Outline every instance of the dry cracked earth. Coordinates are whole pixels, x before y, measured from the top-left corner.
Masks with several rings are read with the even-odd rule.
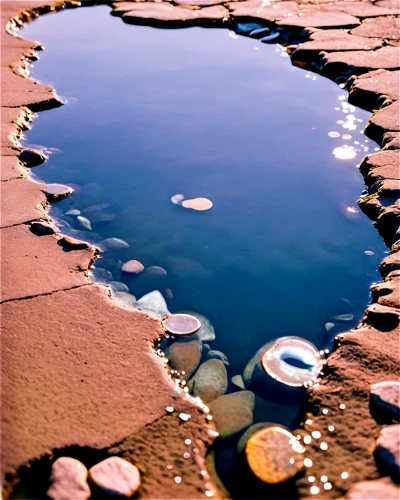
[[[168,375],[162,359],[153,353],[154,342],[163,334],[159,319],[112,302],[108,287],[91,283],[87,272],[97,256],[95,247],[61,236],[46,215],[46,205],[55,198],[50,188],[29,178],[29,168],[45,159],[23,151],[18,142],[36,112],[63,105],[53,89],[28,78],[28,68],[41,44],[18,37],[17,32],[21,25],[48,11],[97,4],[92,1],[48,3],[44,0],[1,1],[1,85],[1,320],[2,334],[1,392],[2,434],[1,461],[4,499],[23,494],[26,484],[39,495],[53,458],[66,454],[83,460],[88,466],[112,454],[127,458],[138,467],[142,477],[139,498],[201,499],[211,492],[214,498],[229,497],[213,472],[212,461],[207,459],[210,475],[204,473],[206,453],[213,441],[213,421],[184,393],[178,391]],[[262,23],[280,32],[280,42],[287,47],[292,63],[324,75],[349,89],[349,102],[373,112],[364,132],[383,149],[363,160],[360,167],[369,194],[360,200],[360,208],[373,222],[391,252],[381,263],[382,282],[372,288],[372,300],[359,327],[339,337],[319,383],[309,391],[301,434],[320,432],[329,449],[322,450],[318,438],[308,444],[306,454],[313,466],[296,479],[299,498],[311,497],[309,475],[316,477],[317,498],[398,498],[399,435],[386,444],[383,430],[399,421],[399,412],[384,412],[383,406],[372,407],[371,384],[398,381],[399,362],[400,272],[400,121],[399,114],[400,36],[399,23],[400,5],[398,0],[330,1],[325,0],[281,1],[176,0],[169,2],[114,2],[113,15],[121,16],[124,22],[168,27],[195,26],[228,26],[233,21]],[[391,447],[392,461],[382,460],[375,442],[380,435],[380,448]],[[182,458],[187,438],[193,443],[190,460]],[[319,478],[328,476],[331,489],[325,489]],[[399,407],[398,394],[393,395],[390,404]],[[179,413],[191,414],[190,420],[181,420]],[[165,466],[173,463],[173,475]],[[334,426],[335,431],[327,433],[328,426]]]

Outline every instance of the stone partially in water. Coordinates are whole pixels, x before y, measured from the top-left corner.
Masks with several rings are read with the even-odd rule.
[[[192,209],[198,211],[205,211],[211,209],[213,205],[211,201],[209,199],[205,198],[194,198],[196,199],[186,200],[181,203],[183,207]]]
[[[50,486],[47,491],[47,496],[53,500],[62,500],[69,499],[84,500],[89,498],[91,494],[87,481],[88,471],[82,462],[70,457],[60,457],[52,464],[50,480]]]
[[[399,500],[400,496],[400,489],[398,485],[394,483],[387,477],[376,480],[364,481],[353,484],[347,493],[345,498],[349,500]]]
[[[90,220],[85,217],[81,216],[77,216],[76,220],[78,221],[81,226],[82,227],[90,231],[92,230],[92,228]]]
[[[354,317],[354,315],[352,314],[341,314],[343,315],[338,315],[333,318],[333,319],[337,321],[344,322],[352,321]]]
[[[274,342],[269,344],[261,358],[261,366],[267,374],[274,380],[282,384],[295,388],[303,388],[305,384],[317,378],[321,370],[323,365],[320,354],[313,344],[303,339],[295,337],[283,337]]]
[[[143,264],[136,260],[130,260],[123,264],[122,268],[122,272],[125,273],[129,274],[134,275],[140,274],[144,269],[144,268]]]
[[[39,221],[41,222],[34,222],[30,225],[30,229],[32,233],[38,236],[50,235],[54,234],[58,231],[57,230],[55,226],[49,222],[43,221]]]
[[[201,322],[195,316],[184,314],[174,314],[169,316],[163,320],[163,326],[166,331],[171,334],[181,336],[190,335],[195,333],[199,330],[201,326]]]
[[[108,284],[109,283],[113,280],[113,276],[111,272],[103,268],[99,267],[92,267],[90,271],[91,276],[93,277],[95,281]]]
[[[45,162],[47,159],[47,157],[38,151],[31,149],[26,149],[22,151],[21,151],[19,155],[19,159],[26,167],[30,168],[38,166]]]
[[[113,296],[116,301],[128,306],[132,307],[136,305],[136,297],[133,295],[129,293],[122,291],[123,292],[117,291],[113,291]]]
[[[185,378],[188,379],[195,371],[199,365],[201,359],[202,343],[200,340],[190,340],[192,341],[179,342],[175,342],[168,346],[165,352],[172,368],[180,372],[185,371]]]
[[[182,194],[177,194],[171,197],[171,202],[174,204],[181,205],[183,200],[184,200],[184,195]]]
[[[229,365],[229,362],[227,357],[223,352],[216,350],[210,350],[207,354],[207,359],[218,359],[222,361],[225,365]]]
[[[374,384],[371,386],[370,395],[370,400],[371,412],[377,414],[380,419],[386,420],[386,423],[391,423],[392,420],[400,421],[400,382],[396,381],[387,381]]]
[[[156,290],[145,295],[138,300],[136,304],[138,308],[142,310],[150,313],[155,316],[160,317],[164,317],[170,315],[170,313],[167,307],[165,300],[160,292]]]
[[[108,238],[103,240],[99,243],[106,249],[117,249],[128,248],[129,244],[123,240],[122,240],[118,238]]]
[[[245,453],[248,464],[251,470],[258,479],[268,484],[276,484],[285,482],[297,475],[303,468],[303,454],[305,450],[293,434],[283,427],[277,426],[271,426],[258,431],[249,438],[246,444]]]
[[[116,291],[122,292],[126,292],[129,293],[129,289],[127,285],[121,282],[117,281],[110,281],[109,285],[110,284]]]
[[[72,194],[73,190],[71,187],[65,185],[59,184],[48,184],[44,190],[44,192],[49,200],[51,201],[55,201],[60,200]]]
[[[238,23],[235,31],[237,34],[241,34],[246,35],[251,34],[251,32],[255,30],[264,28],[263,25],[256,23]]]
[[[106,494],[129,498],[137,492],[141,484],[141,480],[139,471],[137,467],[131,463],[119,457],[114,456],[106,459],[90,468],[89,473],[89,477],[92,483],[94,484]]]
[[[201,323],[201,328],[197,332],[197,337],[204,342],[209,342],[215,340],[215,333],[214,328],[210,321],[206,317],[199,313],[191,311],[185,311],[186,314],[192,315],[199,319]]]
[[[380,464],[394,480],[398,480],[400,472],[400,424],[390,425],[382,429],[376,442],[375,457]]]
[[[216,428],[222,438],[228,438],[242,431],[253,423],[253,414],[255,403],[255,395],[252,391],[243,390],[243,391],[221,396],[210,403],[209,406]]]
[[[211,359],[200,365],[196,373],[191,381],[192,393],[195,397],[199,397],[206,403],[210,402],[225,394],[228,387],[228,381],[226,368],[222,361],[215,359]]]

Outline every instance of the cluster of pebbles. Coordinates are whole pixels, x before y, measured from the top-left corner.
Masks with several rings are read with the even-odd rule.
[[[80,500],[85,500],[92,496],[102,496],[106,495],[115,496],[122,498],[130,498],[138,491],[141,485],[141,480],[140,473],[137,467],[130,462],[122,458],[116,456],[112,456],[94,465],[88,471],[83,463],[76,459],[68,456],[59,457],[52,465],[47,497],[53,500],[63,500],[67,499]]]

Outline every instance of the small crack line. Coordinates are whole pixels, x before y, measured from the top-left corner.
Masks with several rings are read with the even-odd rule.
[[[22,297],[20,298],[16,298],[5,300],[0,302],[0,304],[7,304],[7,303],[20,301],[27,300],[35,298],[40,297],[50,296],[56,293],[58,293],[76,289],[84,287],[93,285],[95,283],[85,283],[87,284],[78,285],[68,288],[56,290],[49,292],[41,294],[34,295]]]

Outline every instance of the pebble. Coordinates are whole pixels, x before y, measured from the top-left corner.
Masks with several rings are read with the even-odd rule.
[[[394,479],[399,478],[400,470],[400,424],[385,426],[380,432],[376,444],[375,454],[376,458]]]
[[[171,368],[179,371],[180,372],[184,371],[186,380],[190,378],[200,364],[202,348],[202,342],[199,340],[190,340],[192,341],[176,342],[168,346],[165,352],[166,355],[169,360]]]
[[[47,157],[39,152],[35,150],[31,149],[26,149],[22,151],[21,151],[19,155],[19,159],[26,167],[30,168],[38,166],[45,162],[47,159]]]
[[[82,227],[90,231],[92,230],[92,228],[90,220],[85,217],[79,215],[76,219]]]
[[[64,248],[71,250],[83,250],[90,249],[91,245],[87,242],[76,239],[72,237],[67,236],[63,236],[65,237],[60,238],[59,242],[63,247]]]
[[[182,194],[177,194],[171,197],[171,202],[174,204],[180,205],[184,199],[184,195]]]
[[[200,321],[195,317],[191,315],[183,314],[173,314],[164,319],[162,324],[165,330],[172,335],[183,336],[193,335],[195,333],[200,329],[201,325]]]
[[[399,500],[400,496],[400,490],[399,486],[395,484],[387,477],[376,480],[364,481],[353,484],[347,493],[345,498],[349,500]]]
[[[238,23],[235,31],[239,34],[242,34],[246,35],[251,34],[251,32],[258,29],[262,29],[264,28],[261,24],[253,23]]]
[[[47,197],[50,201],[55,201],[60,200],[72,194],[73,190],[71,187],[65,185],[59,184],[48,184],[44,190],[43,190]]]
[[[137,467],[126,460],[115,456],[106,459],[90,468],[89,475],[90,481],[105,493],[122,497],[129,498],[137,492],[141,484],[141,480],[139,471]]]
[[[334,328],[335,324],[336,323],[328,322],[326,323],[325,324],[325,329],[328,333],[329,332]]]
[[[170,315],[166,302],[161,293],[157,290],[149,293],[140,298],[136,303],[137,307],[158,317],[164,317]]]
[[[129,293],[122,291],[123,292],[117,291],[113,292],[113,296],[115,300],[128,306],[135,306],[136,304],[136,297],[133,295]]]
[[[271,426],[260,430],[255,433],[248,439],[245,449],[246,458],[250,468],[256,477],[262,481],[269,484],[276,484],[284,482],[292,478],[302,470],[304,457],[303,455],[304,449],[293,434],[283,427],[277,426]]]
[[[171,289],[167,288],[166,290],[165,288],[164,295],[167,300],[172,300],[174,296],[173,297],[173,293]]]
[[[159,266],[150,266],[144,271],[143,276],[145,276],[149,278],[158,278],[167,276],[167,271],[163,268]]]
[[[341,314],[343,315],[338,315],[333,318],[334,320],[339,321],[345,322],[352,321],[354,317],[354,315],[352,314]]]
[[[78,209],[73,209],[66,212],[66,215],[75,216],[77,216],[81,214],[81,211]]]
[[[196,198],[194,199],[182,201],[182,207],[192,209],[198,211],[204,211],[208,210],[212,208],[213,204],[209,199],[205,198]]]
[[[374,252],[372,251],[366,250],[368,251],[364,251],[364,254],[368,256],[373,256],[374,254]]]
[[[32,233],[38,236],[50,235],[55,234],[57,230],[55,226],[52,224],[48,222],[34,222],[30,224],[30,229]]]
[[[201,364],[191,381],[192,394],[196,397],[200,397],[206,404],[225,394],[228,387],[228,381],[226,368],[222,361],[215,359],[211,359]]]
[[[243,390],[245,389],[245,385],[242,377],[240,374],[232,377],[231,382],[235,390],[236,389]]]
[[[216,350],[210,350],[207,354],[207,359],[217,359],[221,360],[224,364],[229,366],[229,362],[227,357],[223,352]]]
[[[264,43],[269,43],[274,42],[280,37],[280,33],[278,32],[274,33],[271,33],[273,34],[266,36],[262,38],[261,37],[261,42]]]
[[[197,332],[197,336],[204,342],[209,342],[215,340],[215,333],[214,328],[209,319],[199,313],[191,311],[185,311],[186,314],[190,314],[196,317],[200,320],[202,326]]]
[[[129,289],[127,285],[121,282],[117,281],[110,281],[110,283],[109,283],[116,291],[129,293]]]
[[[52,464],[50,480],[50,486],[47,491],[47,495],[50,499],[55,500],[75,499],[80,500],[87,499],[92,495],[88,485],[87,480],[88,471],[82,462],[70,457],[60,457]]]
[[[255,394],[250,391],[244,390],[242,391],[222,396],[209,403],[209,407],[217,430],[221,438],[228,438],[249,427],[253,422],[253,414],[255,403]]]
[[[140,274],[144,269],[144,268],[143,264],[136,260],[130,260],[123,264],[122,268],[122,272],[134,275]]]
[[[390,421],[386,423],[392,423],[389,419],[400,420],[400,382],[396,381],[386,381],[378,383],[372,385],[370,391],[370,401],[371,409],[376,411],[380,417],[386,417]]]
[[[128,248],[129,244],[123,240],[116,238],[108,238],[101,241],[100,244],[107,249],[117,249]]]

